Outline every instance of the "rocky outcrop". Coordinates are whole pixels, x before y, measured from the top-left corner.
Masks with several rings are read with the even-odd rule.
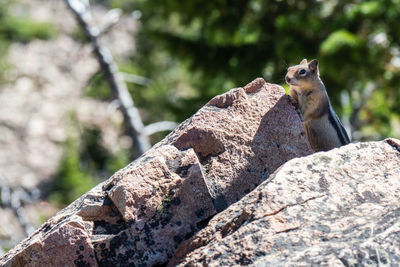
[[[177,247],[207,225],[210,219],[217,213],[222,211],[251,191],[270,176],[277,168],[290,159],[310,155],[312,151],[306,139],[300,119],[280,86],[268,84],[262,79],[257,79],[245,87],[233,89],[227,93],[216,97],[189,119],[184,122],[172,133],[140,158],[117,173],[107,181],[99,185],[53,217],[43,225],[33,234],[10,251],[0,261],[0,265],[17,266],[72,266],[112,266],[164,264],[172,257]]]
[[[189,240],[180,245],[169,265],[194,266],[225,266],[240,265],[273,266],[397,266],[400,261],[400,140],[387,139],[380,142],[351,144],[340,148],[289,161],[252,192],[213,218],[206,227]]]

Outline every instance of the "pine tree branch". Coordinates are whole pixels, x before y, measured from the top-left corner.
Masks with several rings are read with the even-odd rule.
[[[120,108],[124,118],[124,122],[128,131],[129,136],[132,138],[134,146],[137,150],[136,156],[139,156],[149,149],[151,146],[147,136],[143,132],[144,126],[138,110],[135,106],[126,86],[124,79],[119,71],[111,53],[108,48],[100,43],[98,37],[100,33],[96,27],[91,27],[90,24],[91,15],[88,2],[85,0],[65,0],[65,2],[74,15],[80,26],[90,41],[94,53],[100,65],[100,67],[109,86],[114,96],[120,101]]]
[[[159,122],[153,123],[145,126],[143,132],[147,135],[149,136],[157,132],[166,131],[171,131],[175,129],[178,124],[178,123],[170,121],[161,121]]]
[[[8,208],[13,211],[19,223],[23,228],[26,235],[31,234],[35,229],[31,223],[25,211],[24,207],[24,203],[33,203],[34,200],[30,197],[29,193],[22,188],[11,189],[10,187],[2,185],[0,188],[1,197],[0,200],[0,206],[4,208]]]

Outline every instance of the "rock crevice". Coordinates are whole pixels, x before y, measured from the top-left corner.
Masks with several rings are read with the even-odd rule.
[[[237,88],[214,98],[194,115],[176,128],[173,132],[138,159],[115,174],[107,181],[97,186],[47,222],[46,233],[43,228],[21,243],[0,260],[0,264],[12,264],[16,263],[50,265],[56,266],[71,265],[76,261],[85,262],[93,266],[127,265],[131,264],[140,265],[164,264],[170,260],[178,247],[208,225],[213,216],[241,198],[267,179],[279,166],[293,158],[305,156],[313,153],[306,139],[301,121],[292,105],[287,99],[283,87],[266,83],[263,79],[257,79],[243,88]],[[52,249],[52,258],[44,256],[45,250],[41,244],[47,244],[53,235],[62,236],[63,244]],[[65,256],[66,250],[75,252]]]
[[[179,265],[183,266],[260,265],[274,266],[321,265],[391,265],[400,261],[400,239],[398,235],[400,208],[398,200],[400,196],[400,141],[393,139],[377,142],[351,144],[328,152],[313,153],[306,139],[300,119],[281,87],[267,83],[262,79],[257,79],[243,88],[235,88],[225,94],[216,97],[140,158],[115,174],[107,181],[97,186],[48,221],[44,225],[0,259],[0,266],[82,266]]]
[[[285,266],[312,265],[324,265],[333,266],[345,264],[354,265],[373,265],[386,264],[391,265],[400,259],[400,239],[397,233],[400,226],[398,219],[400,188],[398,181],[400,177],[400,163],[399,152],[393,149],[393,145],[398,146],[400,141],[392,138],[384,141],[349,145],[326,152],[317,153],[306,157],[294,159],[286,163],[274,173],[270,179],[264,182],[248,195],[211,219],[208,225],[189,240],[185,241],[177,250],[169,265],[208,265],[213,266],[243,264],[274,266],[285,262]]]

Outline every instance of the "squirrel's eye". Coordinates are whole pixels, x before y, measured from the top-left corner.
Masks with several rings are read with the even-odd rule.
[[[304,76],[306,74],[306,70],[305,69],[301,69],[299,72],[300,75]]]

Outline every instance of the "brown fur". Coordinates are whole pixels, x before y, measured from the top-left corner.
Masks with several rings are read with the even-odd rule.
[[[327,96],[325,88],[319,76],[318,68],[316,66],[313,70],[311,63],[315,61],[312,61],[309,63],[304,59],[299,65],[293,66],[289,68],[286,77],[291,79],[289,83],[290,87],[289,95],[298,103],[304,121],[311,120],[315,119],[320,117],[328,112],[329,104],[328,96]],[[305,76],[301,76],[298,72],[304,68],[307,72]]]
[[[318,64],[318,60],[313,60],[309,62],[304,58],[299,65],[296,65],[289,68],[286,77],[286,81],[290,86],[289,94],[296,102],[302,116],[303,125],[305,128],[307,137],[312,147],[316,151],[325,151],[343,145],[338,136],[342,134],[337,130],[339,125],[333,125],[329,118],[330,109],[334,113],[330,106],[329,99],[324,85],[319,75]],[[342,127],[339,121],[337,123]]]

